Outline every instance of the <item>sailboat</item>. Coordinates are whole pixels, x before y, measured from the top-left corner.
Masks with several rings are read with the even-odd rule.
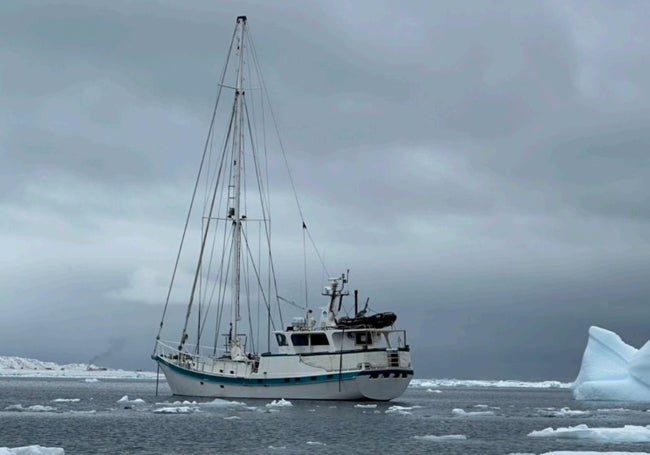
[[[362,308],[355,290],[353,310],[343,303],[349,294],[349,271],[327,280],[322,291],[323,307],[311,308],[305,279],[304,305],[282,296],[271,246],[269,175],[276,162],[287,163],[284,150],[279,140],[280,160],[269,158],[266,135],[253,132],[253,128],[276,117],[267,115],[260,120],[251,119],[267,102],[255,104],[249,99],[253,93],[269,100],[245,16],[238,16],[219,85],[216,104],[190,206],[152,357],[164,374],[173,394],[183,396],[230,398],[343,400],[391,400],[403,394],[414,374],[405,331],[395,328],[396,316],[393,312],[371,313],[367,299]],[[182,272],[182,257],[189,244],[196,256],[184,283],[189,294],[184,320],[176,328],[181,332],[178,341],[165,341],[162,337],[166,314]],[[199,218],[200,227],[193,230],[189,224],[200,192],[206,195]],[[304,250],[309,240],[314,244],[296,196]],[[226,91],[235,95],[223,114],[217,114],[222,96]],[[285,323],[282,311],[288,306],[300,308],[300,314]],[[214,126],[220,119],[226,121],[222,137]],[[295,193],[293,177],[280,181]],[[295,249],[299,242],[283,243],[282,251]],[[193,233],[198,235],[199,242],[186,241]],[[322,257],[315,248],[315,254],[323,265]],[[262,347],[265,334],[267,343],[266,350]]]

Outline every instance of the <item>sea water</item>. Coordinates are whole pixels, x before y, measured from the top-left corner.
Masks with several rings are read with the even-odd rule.
[[[388,402],[352,402],[261,400],[215,400],[172,397],[165,383],[161,381],[157,397],[155,379],[112,380],[1,378],[0,383],[0,448],[33,445],[64,448],[66,454],[278,454],[321,453],[325,454],[414,453],[471,454],[541,453],[552,451],[595,451],[650,452],[650,443],[605,442],[589,437],[585,439],[536,438],[528,435],[546,428],[571,427],[582,424],[592,427],[622,428],[626,425],[650,426],[650,413],[647,405],[609,402],[575,402],[567,388],[526,388],[449,386],[433,388],[425,386],[410,387],[401,398]]]

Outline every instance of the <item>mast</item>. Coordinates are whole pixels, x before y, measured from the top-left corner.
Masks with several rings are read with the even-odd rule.
[[[235,93],[235,117],[233,165],[234,187],[233,235],[234,247],[233,275],[234,279],[232,302],[232,308],[230,334],[230,355],[232,360],[239,360],[245,357],[241,344],[237,335],[237,325],[240,315],[241,260],[241,233],[242,229],[241,198],[241,181],[244,140],[244,93],[243,89],[244,41],[247,20],[246,16],[239,16],[236,21],[239,28],[238,63]]]

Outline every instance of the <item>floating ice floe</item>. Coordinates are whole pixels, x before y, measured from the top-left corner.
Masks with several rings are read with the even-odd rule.
[[[328,444],[322,443],[324,442],[314,441],[307,441],[306,443],[307,445],[320,446],[325,446]]]
[[[290,401],[283,399],[279,399],[281,400],[274,400],[270,403],[266,404],[266,407],[292,407],[293,405]]]
[[[580,416],[589,414],[589,411],[579,410],[573,410],[567,407],[564,407],[559,409],[551,408],[543,408],[537,410],[538,414],[547,417],[563,417]]]
[[[121,403],[138,404],[146,404],[145,400],[138,398],[131,400],[129,399],[128,395],[125,395],[117,401],[117,403]]]
[[[175,407],[166,407],[154,409],[152,413],[163,414],[185,414],[195,412],[199,409],[194,407],[188,406],[177,406]]]
[[[96,378],[87,378],[83,380],[85,381],[83,382],[90,383],[94,383],[101,382]]]
[[[417,436],[413,436],[413,438],[418,440],[433,441],[440,441],[461,440],[465,440],[468,438],[464,435],[456,434],[450,435],[429,435]]]
[[[227,416],[229,417],[224,417],[224,420],[241,420],[241,417],[237,416]]]
[[[377,407],[377,404],[355,404],[354,407],[356,408],[369,409],[373,409]]]
[[[393,405],[388,408],[385,412],[386,414],[393,413],[403,415],[408,415],[412,414],[410,411],[415,408],[419,408],[421,406],[405,406]]]
[[[477,405],[473,405],[473,407],[483,409],[489,409],[498,410],[501,408],[497,406],[492,406],[485,404],[475,404]]]
[[[466,411],[462,409],[458,408],[454,408],[453,410],[452,408],[452,414],[456,416],[470,417],[481,416],[493,416],[495,415],[494,411],[489,410],[487,411]]]
[[[185,400],[184,401],[164,402],[156,402],[155,405],[160,406],[195,406],[199,404],[195,401],[191,401]]]
[[[442,391],[438,389],[433,389],[429,388],[428,387],[427,392],[432,393],[442,393]]]
[[[200,403],[201,406],[205,406],[219,408],[245,407],[246,403],[235,401],[230,401],[218,398],[211,401],[203,403]]]
[[[48,406],[38,405],[34,405],[26,407],[23,407],[22,404],[16,404],[14,405],[10,405],[4,408],[9,411],[30,412],[53,412],[57,410],[57,408]]]
[[[610,451],[606,452],[588,451],[554,451],[550,452],[546,452],[539,455],[650,455],[650,453],[646,452],[630,452]],[[512,455],[536,455],[534,454],[509,454]]]
[[[532,382],[513,380],[470,380],[448,379],[412,379],[409,388],[426,388],[449,387],[488,387],[511,388],[570,388],[572,383],[566,383],[551,380],[547,381],[540,381]]]
[[[31,446],[15,447],[17,448],[0,447],[0,455],[64,455],[65,453],[64,448],[52,447],[43,447],[39,445],[29,445]]]
[[[531,437],[544,437],[570,439],[584,439],[598,442],[609,443],[623,443],[650,442],[650,428],[643,426],[627,425],[623,427],[613,428],[591,428],[586,425],[583,424],[572,427],[560,427],[556,429],[548,428],[538,431],[533,431],[527,435]]]
[[[586,451],[554,451],[550,452],[546,452],[539,455],[650,455],[650,453],[646,452],[622,452],[616,451],[612,452],[610,451],[606,452]],[[509,454],[512,455],[536,455],[534,454]]]
[[[573,395],[578,400],[601,400],[650,402],[650,340],[641,349],[637,349],[623,342],[616,333],[592,325],[589,330],[588,342],[584,352],[580,372],[573,385]]]
[[[82,400],[79,398],[58,398],[51,401],[61,403],[65,402],[72,403],[80,402]]]

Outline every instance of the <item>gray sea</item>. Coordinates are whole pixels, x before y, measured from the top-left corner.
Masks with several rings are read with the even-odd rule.
[[[587,451],[650,451],[650,443],[606,443],[591,439],[584,440],[529,437],[531,431],[585,424],[591,427],[622,427],[626,425],[650,425],[650,413],[643,404],[574,401],[569,390],[558,388],[511,388],[473,387],[410,388],[400,399],[385,403],[298,401],[273,403],[269,400],[217,400],[177,398],[172,396],[163,381],[156,397],[156,382],[150,379],[106,380],[91,382],[81,379],[50,379],[0,378],[0,447],[17,447],[36,444],[46,447],[61,447],[68,454],[346,454],[391,454],[414,453],[477,454],[541,453],[556,450]]]

